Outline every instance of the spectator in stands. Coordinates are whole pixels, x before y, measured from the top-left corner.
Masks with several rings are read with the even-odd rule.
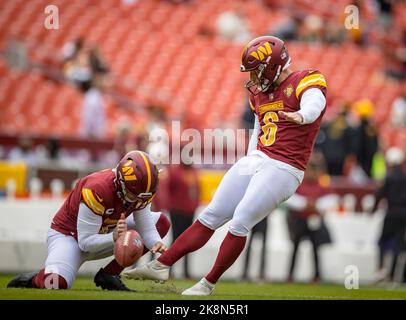
[[[125,154],[132,150],[142,150],[138,148],[137,139],[133,131],[133,127],[130,121],[126,119],[122,119],[122,120],[118,122],[116,134],[114,140],[113,150],[116,152],[118,159],[122,158]]]
[[[138,144],[145,147],[153,162],[159,166],[160,170],[160,187],[154,199],[153,208],[157,211],[169,211],[170,203],[172,200],[172,191],[169,186],[170,181],[170,177],[168,165],[170,161],[169,158],[169,152],[170,148],[167,127],[168,121],[166,112],[163,106],[153,104],[149,104],[146,109],[149,119],[148,123],[143,128],[143,134],[138,134]],[[162,136],[162,132],[166,132],[164,136]]]
[[[386,30],[392,25],[393,21],[392,15],[393,13],[393,0],[376,0],[380,13],[380,18],[379,16],[380,23],[383,29]]]
[[[12,162],[24,162],[29,166],[34,166],[37,164],[37,160],[36,153],[34,149],[34,145],[31,137],[27,135],[23,135],[18,138],[18,144],[16,147],[12,148],[9,154],[8,155],[8,160]]]
[[[240,6],[240,3],[237,2],[231,10],[222,12],[218,17],[216,22],[216,26],[218,37],[223,40],[228,41],[244,44],[249,41],[252,37],[246,18]]]
[[[154,211],[163,211],[168,212],[170,207],[170,203],[172,200],[172,191],[169,186],[170,180],[169,168],[168,167],[170,161],[169,158],[169,143],[166,139],[164,140],[154,140],[155,136],[151,129],[149,133],[145,131],[149,143],[147,147],[147,152],[150,156],[152,162],[156,164],[159,168],[159,179],[160,187],[156,194],[152,206]],[[156,130],[156,123],[151,126]],[[164,129],[162,126],[158,129]]]
[[[354,106],[356,112],[360,118],[360,125],[355,129],[353,137],[357,143],[355,148],[356,152],[357,161],[359,165],[363,170],[368,177],[371,177],[371,172],[372,164],[374,156],[378,150],[378,138],[377,129],[372,119],[374,106],[371,101],[363,99],[356,102]]]
[[[361,0],[353,0],[349,5],[357,6],[358,10],[358,28],[353,28],[347,29],[348,35],[349,40],[355,44],[359,46],[365,46],[369,44],[370,40],[370,36],[371,30],[375,27],[376,23],[375,21],[374,14],[375,9],[367,1]]]
[[[23,40],[16,36],[17,37],[11,37],[8,39],[4,54],[8,65],[13,68],[20,69],[26,69],[28,66],[27,46]]]
[[[385,63],[385,74],[395,79],[403,81],[406,80],[406,31],[400,32],[396,32],[396,30],[392,32],[385,35],[382,40],[381,49],[386,60]]]
[[[93,75],[103,75],[107,74],[110,70],[110,69],[106,62],[103,58],[97,46],[91,48],[89,54],[89,63],[91,68],[92,74]]]
[[[404,151],[398,148],[392,147],[386,153],[386,159],[388,167],[388,173],[383,185],[376,192],[375,203],[370,213],[375,213],[381,200],[385,199],[387,204],[386,214],[383,225],[381,236],[378,243],[380,251],[379,258],[379,269],[375,276],[375,281],[380,281],[384,280],[389,281],[393,281],[398,256],[401,251],[406,249],[405,243],[406,221],[406,173],[402,166],[405,159]],[[393,255],[392,264],[389,272],[384,265],[384,258],[386,251],[392,251]]]
[[[155,211],[165,212],[169,212],[169,208],[172,194],[171,190],[169,188],[169,174],[167,166],[163,165],[158,165],[159,169],[159,180],[160,186],[157,192],[151,207]]]
[[[405,87],[402,92],[394,101],[391,107],[391,111],[390,118],[391,124],[395,127],[406,127],[406,87]]]
[[[145,135],[147,139],[148,144],[147,149],[153,160],[156,159],[157,163],[164,164],[169,164],[169,145],[170,143],[168,134],[168,121],[167,116],[165,110],[162,106],[156,105],[151,105],[147,107],[147,111],[149,116],[149,121],[145,128]],[[163,135],[162,133],[166,133]]]
[[[83,38],[79,37],[72,41],[67,42],[63,47],[61,51],[62,58],[64,63],[65,63],[76,58],[78,53],[82,51],[84,43]]]
[[[351,157],[354,157],[356,145],[353,136],[354,130],[350,125],[347,119],[349,108],[349,106],[345,104],[341,111],[336,114],[332,120],[322,124],[318,138],[316,147],[322,152],[326,162],[328,175],[339,176],[343,175],[343,170],[345,162]]]
[[[270,28],[268,28],[268,34],[271,34],[282,39],[285,41],[294,40],[298,40],[299,34],[299,30],[300,30],[304,20],[304,16],[300,13],[293,12],[293,14],[288,16],[288,20],[285,20],[281,23],[276,25],[272,24]]]
[[[102,89],[103,84],[102,83],[103,77],[94,77],[93,80],[82,82],[80,88],[84,94],[82,114],[82,122],[81,131],[82,135],[88,138],[94,138],[101,139],[105,137],[106,133],[106,120],[104,100],[103,98]]]
[[[316,42],[318,43],[323,41],[324,23],[324,21],[322,17],[317,15],[311,14],[313,15],[307,15],[304,19],[303,23],[300,29],[300,40],[308,42]]]
[[[148,105],[146,109],[149,117],[148,130],[150,131],[154,129],[165,129],[167,124],[167,115],[165,110],[163,106],[157,105],[151,104],[153,105]]]
[[[248,274],[250,262],[250,256],[251,252],[252,242],[254,238],[257,234],[261,237],[262,243],[261,248],[260,265],[259,280],[265,280],[265,267],[267,247],[266,245],[267,237],[268,224],[268,220],[269,219],[265,218],[253,227],[252,229],[250,238],[246,248],[246,253],[242,278],[248,281],[249,277]]]
[[[67,61],[64,65],[64,74],[66,79],[76,84],[80,87],[87,83],[92,81],[92,71],[88,51],[82,48],[75,56],[74,58]]]
[[[323,40],[325,43],[330,44],[340,44],[344,42],[346,34],[345,33],[345,29],[338,23],[334,20],[325,21]]]
[[[310,239],[313,248],[314,272],[313,282],[318,282],[321,278],[319,263],[320,260],[318,250],[320,246],[331,242],[330,235],[323,219],[323,213],[329,208],[337,206],[337,199],[331,195],[331,190],[329,187],[329,178],[323,173],[325,172],[322,155],[319,153],[314,153],[311,157],[306,171],[304,180],[294,195],[285,202],[288,209],[287,221],[290,234],[293,245],[293,250],[289,272],[289,282],[293,281],[294,271],[298,248],[301,241],[306,238]]]
[[[170,165],[168,172],[169,175],[168,180],[168,188],[170,191],[170,200],[168,204],[172,224],[173,240],[174,240],[188,228],[193,222],[195,212],[199,204],[199,197],[200,193],[198,175],[196,170],[193,165],[185,164],[181,159],[181,164],[177,165]],[[184,278],[190,278],[188,263],[188,255],[184,255]]]
[[[45,144],[40,145],[36,148],[36,152],[38,163],[46,164],[50,162],[58,162],[60,159],[60,141],[56,138],[49,138],[43,143]]]

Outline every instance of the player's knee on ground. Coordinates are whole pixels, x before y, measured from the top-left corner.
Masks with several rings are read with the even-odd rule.
[[[34,277],[33,281],[33,285],[37,288],[42,289],[67,289],[70,287],[67,282],[65,278],[60,275],[56,273],[45,273],[43,269]]]

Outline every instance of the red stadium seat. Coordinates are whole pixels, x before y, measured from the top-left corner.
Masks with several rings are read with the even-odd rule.
[[[91,1],[54,1],[61,13],[60,23],[63,30],[46,30],[43,26],[43,16],[34,13],[42,11],[49,1],[43,0],[31,1],[15,0],[0,2],[0,46],[4,47],[10,35],[14,33],[34,46],[46,45],[45,53],[53,52],[57,55],[63,44],[78,37],[84,37],[88,43],[98,46],[111,67],[115,77],[129,83],[131,94],[141,101],[149,101],[157,96],[165,97],[170,112],[178,115],[186,112],[200,120],[195,125],[211,127],[221,119],[238,123],[246,94],[242,85],[247,78],[239,72],[239,59],[242,46],[199,35],[202,27],[213,29],[219,13],[233,8],[234,2],[230,0],[216,0],[198,1],[185,5],[176,5],[163,1],[140,1],[126,8],[119,0]],[[362,48],[349,44],[340,47],[302,43],[289,43],[288,47],[292,56],[293,68],[316,68],[325,74],[331,96],[352,101],[368,97],[375,105],[375,117],[378,123],[385,123],[392,103],[401,89],[396,83],[388,82],[382,74],[383,59],[381,53],[373,48]],[[78,123],[80,118],[82,95],[73,88],[52,84],[35,73],[11,71],[0,58],[0,100],[4,115],[0,120],[1,127],[10,130],[24,130],[26,124],[34,131],[74,135],[78,134]],[[263,34],[271,26],[288,18],[286,11],[262,7],[261,2],[245,1],[242,5],[249,18],[249,25],[255,35]],[[328,5],[314,6],[314,1],[295,0],[296,6],[313,13],[318,12],[326,17],[337,8],[339,12],[346,1],[341,0]],[[107,99],[108,128],[115,128],[115,123],[126,114],[111,100]],[[398,3],[394,6],[395,28],[405,27],[406,4]],[[382,135],[393,143],[404,140],[404,134],[395,139],[384,130]],[[29,117],[41,117],[38,126],[29,122]],[[57,115],[63,114],[63,122]]]

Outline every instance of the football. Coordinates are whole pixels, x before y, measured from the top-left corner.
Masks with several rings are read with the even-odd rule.
[[[144,248],[144,244],[142,239],[138,232],[134,230],[129,230],[123,234],[119,237],[115,243],[114,256],[118,263],[123,267],[127,267],[132,265],[142,256]]]

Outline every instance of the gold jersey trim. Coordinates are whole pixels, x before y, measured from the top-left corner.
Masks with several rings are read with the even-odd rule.
[[[100,204],[98,200],[94,197],[93,192],[88,188],[83,188],[82,191],[82,195],[83,199],[88,207],[96,214],[101,216],[103,215],[105,210],[104,206]]]
[[[300,93],[304,90],[310,86],[314,86],[316,85],[320,86],[327,87],[327,84],[325,79],[323,75],[319,73],[312,75],[310,75],[305,77],[301,80],[296,88],[296,89],[295,93],[297,98],[299,98]]]

